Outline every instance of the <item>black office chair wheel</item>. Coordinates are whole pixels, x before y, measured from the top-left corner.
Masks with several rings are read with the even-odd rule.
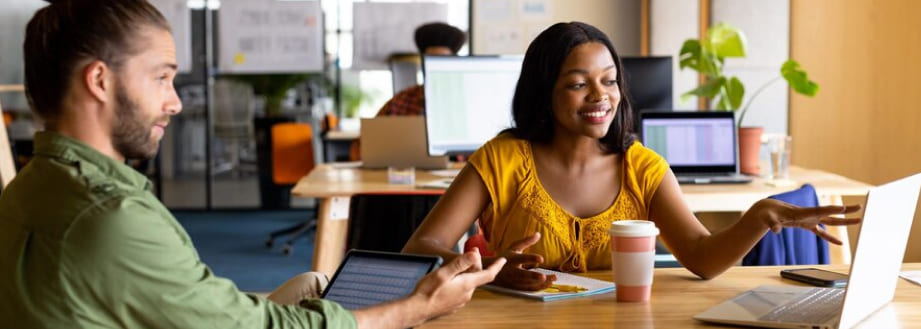
[[[283,246],[282,250],[283,254],[287,256],[290,255],[293,251],[293,247],[291,244],[287,244]]]
[[[272,238],[268,238],[264,243],[265,247],[268,248],[272,248],[274,244],[274,239]]]

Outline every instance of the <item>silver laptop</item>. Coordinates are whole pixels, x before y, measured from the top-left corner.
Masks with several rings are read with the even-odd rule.
[[[893,298],[921,187],[921,173],[874,188],[868,193],[855,253],[849,275],[847,288],[814,288],[798,286],[761,286],[745,292],[734,298],[698,314],[693,318],[707,322],[775,328],[851,328],[887,304]]]
[[[700,111],[680,112],[666,112],[644,111],[640,113],[640,127],[643,145],[653,150],[665,158],[680,183],[685,184],[721,184],[748,183],[752,181],[751,177],[739,173],[737,150],[737,138],[733,112],[704,112]]]
[[[387,116],[369,119],[361,119],[361,142],[360,146],[363,168],[385,168],[389,166],[399,166],[404,167],[411,166],[422,169],[446,169],[449,164],[447,156],[429,157],[427,150],[425,127],[425,119],[421,116]]]

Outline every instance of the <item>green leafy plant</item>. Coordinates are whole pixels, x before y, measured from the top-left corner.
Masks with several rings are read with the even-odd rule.
[[[342,106],[345,117],[358,117],[358,112],[362,103],[372,100],[372,95],[357,86],[351,85],[342,85],[341,90]]]
[[[266,116],[276,116],[281,115],[282,103],[290,89],[316,75],[309,74],[304,73],[300,74],[257,74],[235,75],[231,78],[247,83],[251,85],[255,94],[265,96],[265,110]]]
[[[818,92],[819,86],[813,81],[809,79],[807,74],[795,60],[788,60],[780,67],[780,75],[762,85],[743,106],[742,102],[745,94],[745,88],[743,84],[737,77],[724,75],[723,69],[726,58],[744,58],[747,54],[747,45],[745,36],[741,30],[733,26],[723,23],[719,23],[709,29],[706,37],[701,40],[689,39],[684,42],[680,51],[680,61],[679,65],[681,69],[688,68],[706,76],[706,81],[696,88],[682,95],[683,101],[692,96],[704,97],[710,100],[710,109],[739,112],[737,125],[741,125],[744,116],[754,100],[769,86],[782,78],[786,80],[793,90],[801,94],[811,97]]]

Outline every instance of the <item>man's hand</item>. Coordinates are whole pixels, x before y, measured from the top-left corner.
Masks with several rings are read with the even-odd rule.
[[[477,250],[461,255],[432,273],[427,275],[421,279],[413,293],[402,299],[353,312],[359,328],[405,328],[419,325],[430,319],[455,312],[470,300],[475,289],[479,286],[493,281],[506,262],[505,258],[497,258],[487,269],[482,269],[482,261]]]
[[[505,258],[499,258],[486,268],[482,270],[482,263],[478,250],[465,253],[421,280],[412,294],[413,298],[421,298],[424,302],[425,320],[454,312],[465,305],[471,298],[475,288],[493,281],[506,262]]]
[[[528,270],[538,266],[544,261],[541,255],[525,253],[523,251],[540,240],[540,233],[534,233],[534,234],[512,243],[511,247],[506,251],[499,253],[507,259],[507,263],[502,269],[495,279],[495,283],[504,287],[521,290],[532,291],[542,290],[550,286],[556,279],[556,275],[546,275]]]

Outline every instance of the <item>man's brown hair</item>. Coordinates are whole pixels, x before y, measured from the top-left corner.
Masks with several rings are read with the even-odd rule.
[[[44,119],[54,118],[58,113],[62,101],[70,85],[71,75],[79,69],[78,65],[87,61],[98,60],[117,70],[126,58],[141,52],[141,46],[136,40],[141,28],[152,27],[169,30],[169,25],[159,11],[145,0],[46,0],[51,4],[39,10],[28,23],[23,47],[26,95],[34,111]]]

